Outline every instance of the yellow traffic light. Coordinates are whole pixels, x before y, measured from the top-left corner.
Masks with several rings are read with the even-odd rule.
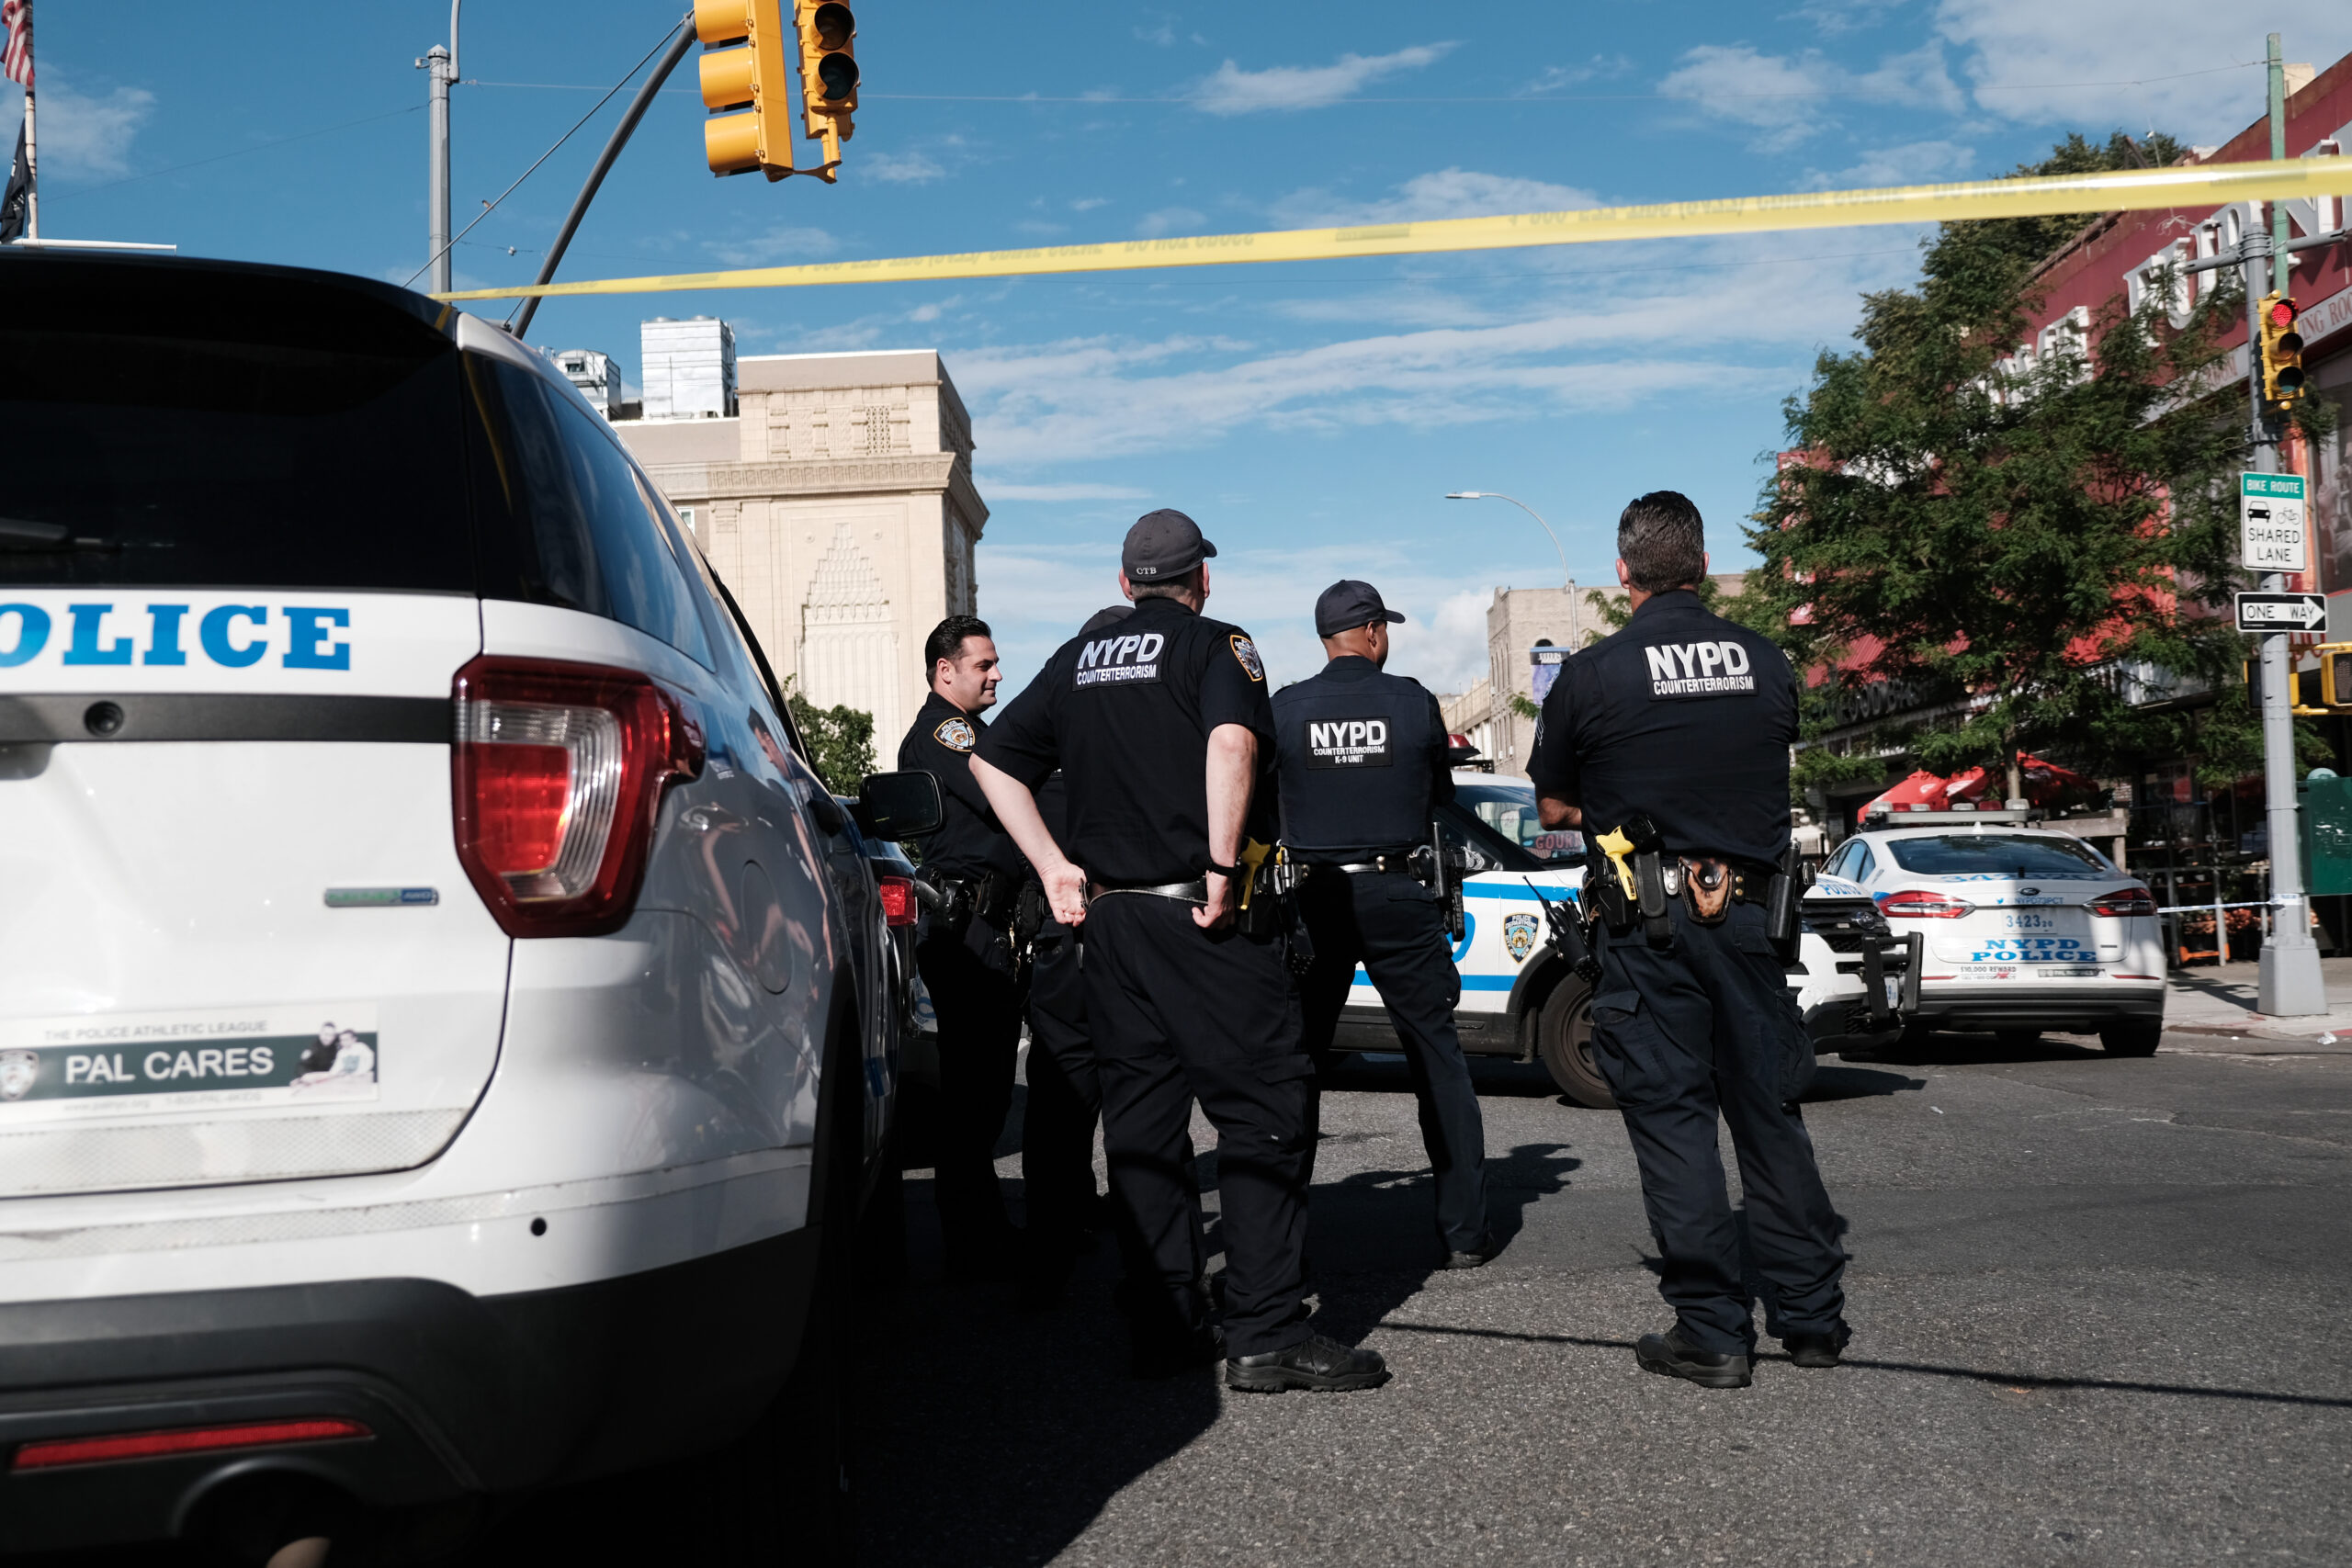
[[[2339,712],[2352,707],[2352,643],[2322,644],[2314,650],[2320,661],[2321,699],[2324,708]]]
[[[791,173],[791,147],[782,7],[790,0],[695,0],[695,23],[705,51],[700,62],[701,93],[710,116],[706,122],[706,151],[709,168],[721,176],[763,168],[772,181]]]
[[[2301,335],[2293,330],[2300,312],[2291,299],[2274,290],[2260,302],[2259,314],[2263,394],[2267,400],[2282,405],[2291,404],[2304,394],[2304,377],[2301,358],[2304,344]]]
[[[859,76],[854,48],[856,22],[851,8],[838,0],[794,0],[799,51],[799,70],[806,136],[824,142],[824,151],[818,175],[831,183],[841,158],[840,143],[853,137]]]

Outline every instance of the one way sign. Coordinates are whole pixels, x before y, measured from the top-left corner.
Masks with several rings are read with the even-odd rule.
[[[2312,632],[2325,626],[2327,614],[2325,596],[2322,593],[2240,592],[2235,594],[2236,627],[2243,632]]]

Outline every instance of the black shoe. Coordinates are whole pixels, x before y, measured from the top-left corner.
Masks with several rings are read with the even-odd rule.
[[[1204,1324],[1187,1334],[1149,1333],[1136,1335],[1131,1353],[1130,1371],[1135,1378],[1147,1380],[1166,1380],[1197,1369],[1212,1366],[1225,1356],[1225,1340],[1221,1330]]]
[[[1483,1267],[1498,1254],[1501,1247],[1491,1235],[1482,1238],[1469,1250],[1447,1250],[1439,1265],[1440,1269],[1451,1270],[1470,1269]]]
[[[1842,1325],[1834,1333],[1793,1333],[1781,1336],[1781,1343],[1794,1366],[1818,1369],[1834,1368],[1839,1365],[1842,1350],[1851,1338],[1850,1330]]]
[[[1375,1388],[1390,1380],[1384,1359],[1376,1351],[1345,1347],[1317,1334],[1279,1351],[1227,1359],[1226,1365],[1227,1386],[1237,1391],[1275,1393],[1295,1389],[1322,1392],[1340,1392]]]
[[[1636,1344],[1637,1359],[1643,1370],[1658,1374],[1679,1377],[1708,1388],[1743,1388],[1751,1385],[1750,1359],[1747,1355],[1708,1352],[1690,1345],[1682,1337],[1679,1325],[1664,1334],[1643,1335]]]

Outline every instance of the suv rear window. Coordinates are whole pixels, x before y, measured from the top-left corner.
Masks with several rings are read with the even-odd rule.
[[[1895,839],[1883,844],[1902,869],[1923,874],[1951,875],[1970,874],[2052,877],[2111,876],[2115,873],[2097,855],[2076,840],[2058,836],[1968,833],[1947,836]]]
[[[0,361],[9,367],[0,406],[8,451],[0,510],[0,584],[306,587],[472,592],[475,582],[465,479],[458,357],[448,337],[388,301],[299,276],[258,276],[197,268],[129,267],[28,257],[0,264],[11,304],[0,327]]]

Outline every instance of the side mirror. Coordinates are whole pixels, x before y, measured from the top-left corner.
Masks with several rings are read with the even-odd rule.
[[[859,800],[861,825],[876,839],[898,840],[921,837],[937,831],[944,822],[944,804],[936,777],[925,771],[914,770],[870,774],[862,781]]]

